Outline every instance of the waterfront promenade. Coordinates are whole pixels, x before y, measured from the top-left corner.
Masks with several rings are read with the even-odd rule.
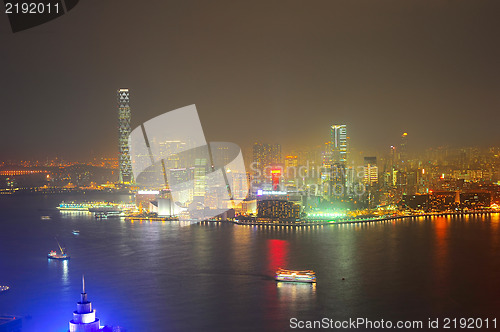
[[[487,211],[482,210],[478,211],[454,212],[443,212],[425,213],[402,215],[386,215],[378,218],[374,217],[362,218],[342,219],[325,221],[326,220],[306,220],[295,222],[285,222],[277,220],[273,222],[243,221],[236,219],[232,222],[238,225],[268,226],[283,226],[304,227],[319,226],[341,224],[351,224],[375,222],[397,220],[412,218],[422,217],[445,216],[456,216],[471,215],[480,216],[500,213],[500,211],[495,210],[493,211]]]

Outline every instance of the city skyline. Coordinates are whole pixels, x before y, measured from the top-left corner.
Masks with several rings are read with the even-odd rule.
[[[0,332],[41,332],[287,331],[296,329],[427,330],[474,328],[497,329],[500,287],[500,111],[500,43],[500,0],[356,0],[201,1],[65,0],[6,2],[4,15],[0,14],[1,63],[0,108],[2,115],[0,161]]]

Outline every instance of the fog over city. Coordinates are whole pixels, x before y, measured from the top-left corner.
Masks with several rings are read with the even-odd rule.
[[[3,118],[1,154],[4,158],[21,159],[56,157],[87,161],[95,157],[109,157],[117,154],[116,88],[126,87],[131,90],[132,128],[162,113],[196,103],[208,141],[232,141],[249,150],[254,142],[280,143],[286,151],[321,146],[329,140],[329,125],[347,124],[352,149],[382,152],[397,143],[402,132],[409,132],[408,151],[441,146],[464,147],[498,145],[499,100],[498,95],[500,71],[497,60],[500,56],[498,13],[500,5],[497,1],[371,1],[295,1],[164,1],[145,4],[138,1],[89,1],[82,2],[64,16],[35,28],[11,34],[6,15],[0,16],[0,37],[2,47],[0,102]]]

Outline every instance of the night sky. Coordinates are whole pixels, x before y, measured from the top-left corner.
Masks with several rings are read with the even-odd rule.
[[[82,0],[75,8],[56,20],[22,32],[12,34],[6,14],[0,13],[0,93],[1,129],[0,160],[15,158],[27,159],[60,156],[85,160],[92,156],[115,156],[117,152],[117,119],[116,90],[123,87],[131,90],[132,128],[157,115],[189,104],[196,104],[208,141],[229,141],[245,146],[255,141],[281,143],[286,147],[316,145],[328,141],[330,124],[347,124],[352,145],[360,149],[382,149],[397,143],[402,132],[409,132],[409,147],[417,148],[447,145],[500,146],[500,1],[468,0],[320,1],[290,0],[268,1],[187,1]]]

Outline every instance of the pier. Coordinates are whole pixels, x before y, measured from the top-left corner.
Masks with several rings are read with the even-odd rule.
[[[500,211],[468,211],[466,212],[444,212],[428,213],[404,215],[392,216],[385,216],[378,218],[369,217],[369,218],[344,219],[325,221],[317,220],[290,222],[285,222],[277,220],[272,222],[246,221],[241,221],[237,220],[231,221],[235,224],[240,225],[265,226],[276,226],[281,227],[286,226],[299,227],[322,226],[326,225],[347,224],[351,224],[375,222],[397,220],[422,217],[445,216],[480,215],[488,215],[500,213]]]

